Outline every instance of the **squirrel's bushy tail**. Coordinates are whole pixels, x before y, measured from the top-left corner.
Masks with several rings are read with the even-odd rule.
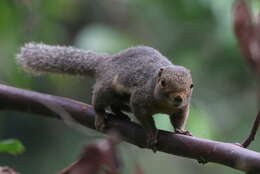
[[[96,68],[99,62],[106,57],[106,55],[97,53],[90,51],[86,51],[71,47],[57,46],[50,46],[45,44],[37,43],[27,43],[21,48],[21,52],[17,56],[17,62],[22,65],[23,68],[27,71],[38,74],[49,72],[64,74],[81,75],[87,75],[91,76],[95,75]]]

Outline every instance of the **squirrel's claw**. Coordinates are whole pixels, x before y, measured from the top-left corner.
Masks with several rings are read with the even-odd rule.
[[[151,133],[147,135],[147,144],[148,148],[151,148],[155,154],[156,150],[157,151],[158,136],[158,131],[154,132],[156,133]]]
[[[180,134],[187,135],[188,136],[192,136],[192,133],[190,131],[186,130],[179,129],[175,129],[175,133]]]
[[[105,121],[105,119],[103,118],[97,117],[95,120],[95,126],[97,130],[103,132],[106,126]]]

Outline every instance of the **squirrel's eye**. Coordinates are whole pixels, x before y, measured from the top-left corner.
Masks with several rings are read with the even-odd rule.
[[[162,87],[165,87],[166,85],[166,81],[165,80],[161,80],[161,82],[160,82]]]
[[[190,89],[192,89],[194,85],[192,84],[191,83]]]

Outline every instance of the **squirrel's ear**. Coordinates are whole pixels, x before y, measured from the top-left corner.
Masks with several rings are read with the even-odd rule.
[[[159,72],[158,73],[158,77],[161,77],[162,73],[164,69],[165,68],[160,68]]]

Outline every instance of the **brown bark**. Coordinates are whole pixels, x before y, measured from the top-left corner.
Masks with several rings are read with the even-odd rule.
[[[217,163],[250,173],[260,173],[260,153],[243,148],[234,144],[208,140],[204,139],[177,134],[165,131],[159,131],[159,137],[158,150],[167,153],[185,157],[195,159],[202,163],[211,162]],[[67,98],[49,95],[16,88],[4,85],[0,85],[0,109],[30,113],[51,118],[61,119],[61,117],[50,108],[61,108],[80,124],[90,128],[94,129],[94,121],[95,113],[91,105],[86,104],[73,100]],[[109,130],[110,128],[116,129],[121,135],[124,140],[132,144],[145,148],[146,146],[146,138],[144,130],[137,124],[124,120],[119,119],[113,115],[109,115],[107,122]]]

